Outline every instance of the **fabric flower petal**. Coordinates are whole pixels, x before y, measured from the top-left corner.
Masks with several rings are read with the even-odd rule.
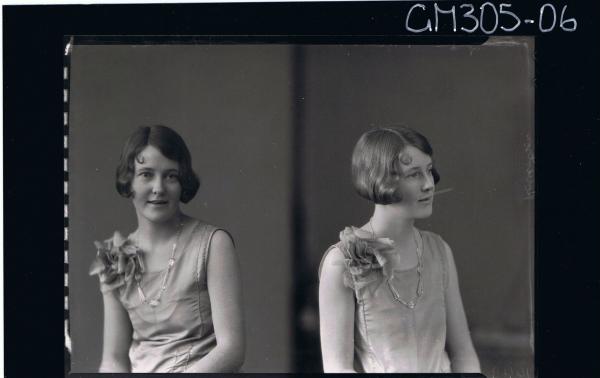
[[[119,231],[115,231],[113,237],[114,246],[116,247],[120,247],[124,244],[127,239],[123,237],[123,236]]]
[[[137,253],[138,249],[135,245],[128,241],[121,246],[121,250],[127,255],[134,255]]]
[[[99,275],[101,286],[101,291],[105,292],[122,286],[131,283],[133,279],[140,280],[141,276],[144,271],[144,266],[141,253],[132,241],[123,237],[117,230],[112,237],[102,242],[95,241],[94,244],[97,250],[96,257],[90,266],[89,275]]]
[[[354,227],[347,227],[340,232],[340,241],[339,245],[345,257],[345,262],[349,278],[344,277],[344,284],[350,288],[350,283],[357,289],[370,283],[372,280],[364,280],[370,272],[374,270],[381,270],[382,274],[388,278],[392,276],[393,272],[391,268],[389,254],[393,253],[394,245],[393,240],[386,238],[372,238],[373,235],[367,231]],[[360,277],[360,279],[355,279],[355,277]]]
[[[137,254],[135,258],[137,262],[138,267],[139,267],[138,269],[140,273],[144,273],[145,271],[145,265],[142,258],[141,259],[141,255]]]
[[[124,285],[125,283],[123,277],[117,277],[117,278],[109,282],[101,282],[100,287],[101,292],[106,293],[110,291],[114,290]]]
[[[127,263],[126,256],[124,253],[120,253],[118,257],[117,268],[117,273],[119,274],[123,274],[125,273],[126,263]]]
[[[127,261],[126,266],[124,272],[124,278],[126,282],[128,282],[132,279],[135,269],[135,264],[132,260],[128,260],[130,261]]]
[[[355,289],[354,281],[350,272],[349,271],[345,271],[343,277],[343,285],[351,289]]]
[[[92,263],[89,269],[89,275],[94,275],[99,274],[105,270],[106,266],[103,262],[99,257],[96,257]]]

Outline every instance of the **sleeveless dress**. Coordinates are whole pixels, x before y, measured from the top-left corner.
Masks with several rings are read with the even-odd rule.
[[[391,250],[391,239],[366,239],[356,235],[357,228],[346,228],[340,235],[340,242],[330,247],[324,255],[319,268],[320,275],[324,259],[332,248],[337,247],[344,254],[345,273],[344,284],[354,291],[355,306],[354,323],[354,367],[357,372],[372,373],[451,373],[450,361],[445,350],[446,334],[446,317],[445,294],[448,279],[447,268],[446,245],[441,237],[431,232],[415,230],[417,242],[422,252],[422,295],[414,301],[418,287],[418,277],[417,266],[406,270],[393,270],[387,264],[386,249]],[[405,303],[401,303],[397,298],[401,298]]]
[[[186,226],[191,228],[191,232],[182,231],[175,255],[175,261],[168,278],[165,290],[158,305],[154,307],[141,301],[135,280],[117,289],[120,301],[128,313],[133,327],[133,334],[129,354],[132,372],[185,372],[188,366],[201,359],[217,345],[212,320],[211,307],[207,285],[207,269],[208,253],[212,237],[218,228],[196,220]],[[146,298],[155,298],[159,291],[164,271],[146,272],[142,275],[141,284]]]

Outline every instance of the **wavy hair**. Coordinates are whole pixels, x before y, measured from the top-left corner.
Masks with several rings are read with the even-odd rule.
[[[155,147],[168,159],[175,161],[179,164],[179,174],[182,191],[180,201],[187,204],[196,194],[200,186],[200,180],[193,170],[191,163],[191,156],[187,147],[181,136],[171,128],[161,125],[154,125],[152,126],[142,126],[137,128],[129,137],[124,145],[116,172],[116,188],[118,193],[122,196],[128,198],[132,196],[131,184],[135,173],[135,160],[139,155],[143,149],[150,145]]]
[[[365,132],[358,141],[354,149],[352,157],[352,177],[354,186],[359,195],[377,204],[390,204],[402,201],[399,183],[399,179],[402,174],[401,161],[401,154],[407,146],[412,146],[433,158],[433,150],[426,137],[414,130],[407,127],[390,127],[388,128],[378,128]],[[440,176],[434,165],[432,172],[435,184],[440,180]]]

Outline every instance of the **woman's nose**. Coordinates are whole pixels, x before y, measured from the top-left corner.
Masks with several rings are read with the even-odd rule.
[[[154,193],[162,193],[164,190],[164,184],[162,178],[158,177],[156,177],[153,182],[152,191]]]
[[[422,190],[425,191],[429,191],[433,189],[434,188],[434,184],[433,177],[430,175],[426,175],[423,184]]]

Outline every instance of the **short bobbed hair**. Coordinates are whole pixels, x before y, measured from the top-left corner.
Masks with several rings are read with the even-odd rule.
[[[152,126],[142,126],[137,128],[129,137],[124,145],[116,172],[116,188],[119,194],[124,197],[129,198],[133,195],[131,188],[131,184],[135,173],[135,161],[144,148],[148,146],[152,146],[156,148],[168,159],[175,161],[179,164],[179,179],[182,190],[180,201],[187,204],[196,194],[200,186],[200,180],[193,170],[191,164],[191,156],[187,147],[181,136],[171,128],[161,125],[154,125]]]
[[[352,177],[354,186],[359,195],[375,203],[384,205],[401,202],[402,198],[400,187],[400,178],[403,173],[401,158],[402,153],[407,146],[412,146],[429,156],[433,158],[433,150],[426,137],[414,130],[407,127],[392,127],[388,128],[378,128],[365,132],[358,141],[354,149],[352,159]],[[435,184],[441,179],[434,165],[432,172]]]

